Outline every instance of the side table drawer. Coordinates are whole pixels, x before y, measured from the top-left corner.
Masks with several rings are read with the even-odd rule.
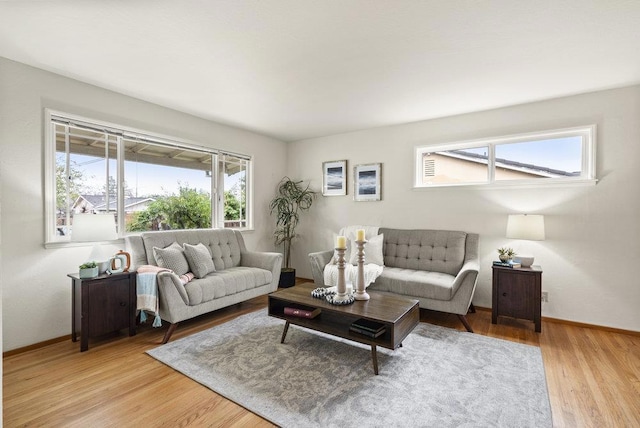
[[[129,327],[129,314],[130,310],[129,287],[129,278],[124,278],[113,281],[97,281],[87,286],[88,302],[86,309],[83,305],[83,316],[89,316],[88,326],[89,330],[89,336],[97,336],[117,330],[125,329]]]
[[[525,277],[517,280],[520,275],[514,275],[514,281],[498,281],[498,315],[503,315],[516,318],[533,319],[534,309],[534,301],[528,290],[529,284]]]

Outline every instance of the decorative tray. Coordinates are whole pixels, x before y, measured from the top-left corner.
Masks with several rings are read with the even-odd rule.
[[[311,292],[312,297],[322,299],[324,299],[331,304],[336,305],[348,305],[354,303],[355,299],[354,294],[348,294],[346,300],[338,302],[336,300],[335,302],[336,292],[333,286],[329,288],[320,287],[315,289]]]

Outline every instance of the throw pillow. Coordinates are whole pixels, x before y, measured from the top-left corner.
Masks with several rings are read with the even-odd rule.
[[[383,250],[384,238],[383,233],[369,239],[365,246],[365,264],[373,263],[380,266],[384,266]],[[356,265],[358,260],[358,254],[357,246],[355,242],[355,238],[353,238],[350,245],[352,249],[349,261],[350,264]]]
[[[215,267],[209,249],[204,244],[200,243],[195,245],[184,243],[184,251],[186,258],[191,270],[197,278],[203,278],[208,274],[215,271]]]
[[[183,249],[176,241],[169,246],[163,249],[154,246],[153,251],[154,257],[158,266],[172,270],[178,276],[186,274],[189,270],[189,265],[185,257]]]

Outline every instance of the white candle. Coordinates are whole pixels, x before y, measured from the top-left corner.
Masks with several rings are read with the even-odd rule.
[[[365,230],[363,229],[358,229],[356,233],[356,240],[359,241],[364,241],[365,239]]]
[[[346,237],[344,236],[338,236],[337,238],[336,247],[341,249],[346,248]]]

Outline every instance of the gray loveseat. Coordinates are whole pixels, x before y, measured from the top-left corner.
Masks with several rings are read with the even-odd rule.
[[[465,317],[469,310],[473,310],[472,300],[476,285],[479,267],[478,245],[479,234],[456,231],[432,230],[411,230],[380,228],[379,233],[384,234],[383,257],[385,266],[382,273],[367,289],[407,296],[419,300],[419,307],[428,309],[456,314],[469,332],[473,332]],[[323,270],[334,254],[332,250],[309,254],[315,285],[324,288]]]
[[[198,264],[212,266],[213,272],[202,271],[202,266],[197,266],[190,271],[199,270],[202,278],[196,278],[184,284],[175,272],[160,272],[157,276],[160,318],[171,324],[161,343],[166,343],[181,321],[275,291],[278,286],[282,260],[281,253],[255,252],[247,251],[241,232],[227,229],[195,229],[170,231],[146,232],[138,236],[127,236],[125,239],[127,251],[131,254],[131,270],[143,265],[159,265],[154,254],[154,248],[165,249],[177,242],[178,246],[204,244],[211,259]]]

